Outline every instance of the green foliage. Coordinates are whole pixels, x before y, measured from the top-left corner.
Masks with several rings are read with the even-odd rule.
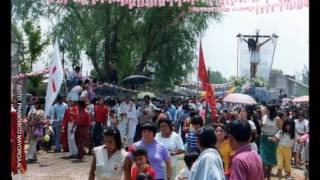
[[[210,71],[210,82],[213,84],[222,84],[227,82],[227,79],[222,76],[222,74],[218,71]]]
[[[23,24],[23,29],[27,37],[27,49],[28,55],[26,59],[30,64],[31,69],[32,71],[32,64],[36,62],[38,57],[39,57],[45,48],[49,43],[49,40],[46,40],[42,41],[41,38],[42,37],[41,32],[40,26],[34,26],[31,21],[28,21]]]
[[[90,73],[90,78],[95,79],[99,79],[99,77],[96,71],[94,70],[96,69],[92,69]]]
[[[270,85],[268,81],[260,77],[252,78],[248,78],[244,76],[238,77],[232,76],[231,78],[230,76],[229,82],[231,82],[233,86],[238,86],[242,87],[246,82],[250,82],[251,85],[255,87],[268,87]]]
[[[39,90],[40,92],[39,88],[42,80],[44,80],[44,77],[41,75],[37,75],[39,76],[28,77],[27,86],[27,92],[34,91],[38,94]]]
[[[283,71],[278,69],[272,69],[271,72],[271,74],[278,74],[283,75]]]
[[[229,83],[230,81],[232,85],[237,87],[238,86],[242,86],[246,83],[247,79],[243,76],[240,77],[232,76],[229,78]]]
[[[269,82],[264,79],[260,77],[255,77],[257,78],[251,78],[250,81],[253,86],[258,87],[267,87],[269,86]]]
[[[307,85],[309,85],[309,70],[305,64],[304,67],[301,73],[299,74],[298,75],[298,80],[303,83]]]
[[[209,14],[207,13],[188,13],[190,5],[176,6],[172,7],[138,8],[130,9],[113,4],[106,4],[108,3],[86,6],[82,6],[72,2],[65,5],[52,4],[48,5],[39,0],[35,0],[32,5],[21,1],[14,2],[17,16],[26,16],[39,17],[39,15],[45,15],[48,17],[54,17],[56,23],[53,29],[52,36],[53,39],[59,39],[65,52],[72,65],[77,65],[80,58],[81,51],[84,51],[91,61],[94,67],[97,76],[101,79],[109,81],[111,69],[117,69],[119,80],[131,74],[143,74],[149,76],[154,75],[155,81],[151,83],[154,88],[165,89],[171,88],[181,82],[186,75],[192,71],[192,61],[197,58],[194,50],[200,33],[204,31],[208,26],[208,21],[212,18],[218,20],[222,16],[218,13]],[[38,3],[37,8],[33,5]]]

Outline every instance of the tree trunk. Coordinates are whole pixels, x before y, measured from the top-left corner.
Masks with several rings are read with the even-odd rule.
[[[163,26],[157,30],[157,32],[152,33],[152,31],[147,34],[152,34],[149,36],[150,38],[147,42],[148,45],[147,45],[146,49],[142,55],[141,59],[136,69],[135,73],[138,74],[143,74],[143,71],[144,69],[147,65],[148,58],[152,52],[155,47],[155,44],[154,44],[158,34],[162,33],[166,31],[171,27],[177,24],[179,20],[182,20],[185,14],[185,10],[182,10],[182,11],[178,13],[176,17],[170,22],[166,24],[162,24],[161,26]]]
[[[96,48],[97,47],[95,41],[91,41],[91,45],[90,49],[89,49],[87,54],[90,58],[93,65],[98,74],[99,79],[100,78],[103,78],[103,73],[99,66],[97,61],[98,61],[97,57],[97,53]]]

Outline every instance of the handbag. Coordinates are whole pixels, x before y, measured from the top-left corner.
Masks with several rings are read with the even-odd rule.
[[[43,135],[43,128],[42,130],[41,126],[37,126],[37,128],[36,126],[33,132],[33,136],[36,137],[42,137]]]

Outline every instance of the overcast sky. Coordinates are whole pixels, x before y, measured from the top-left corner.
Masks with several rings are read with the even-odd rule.
[[[214,21],[210,21],[210,26],[204,34],[202,40],[204,55],[206,66],[211,68],[213,70],[221,72],[223,76],[228,77],[236,75],[237,61],[237,40],[236,36],[238,33],[245,34],[254,34],[256,29],[260,29],[260,34],[266,35],[270,35],[274,33],[279,36],[275,52],[273,64],[273,69],[281,69],[284,73],[293,75],[297,72],[301,72],[305,64],[309,68],[309,15],[309,8],[305,8],[300,10],[280,12],[276,12],[268,14],[258,14],[245,12],[239,13],[225,13],[222,22],[218,23]],[[47,55],[43,55],[38,63],[34,65],[34,70],[38,70],[44,68],[44,62],[49,60]],[[91,63],[84,56],[82,60],[86,68],[83,69],[83,74],[87,75],[92,67]],[[47,20],[41,19],[41,25],[43,28],[43,32],[47,32],[48,26]],[[49,47],[47,52],[52,52],[51,47]]]
[[[203,45],[203,49],[206,66],[211,68],[213,70],[217,70],[221,72],[223,76],[228,77],[236,75],[237,65],[237,40],[236,36],[238,33],[245,34],[255,34],[255,30],[259,29],[261,34],[266,35],[270,35],[274,33],[279,36],[275,51],[273,65],[273,69],[281,69],[286,74],[293,74],[302,71],[304,65],[309,66],[309,16],[308,7],[302,10],[281,12],[260,15],[245,13],[229,13],[224,15],[222,22],[218,23],[214,22],[210,23],[210,28],[206,31],[202,41]]]

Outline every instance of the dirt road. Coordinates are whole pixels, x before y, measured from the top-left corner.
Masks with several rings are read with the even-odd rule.
[[[64,157],[68,156],[68,153],[48,153],[41,150],[38,155],[38,163],[27,164],[27,174],[20,179],[25,180],[87,180],[89,175],[90,167],[92,159],[92,155],[86,155],[83,162],[78,162],[75,160],[65,159]],[[293,168],[292,176],[297,180],[302,180],[304,179],[302,170],[296,169]],[[185,166],[182,157],[178,157],[178,171]],[[276,172],[276,168],[274,168],[273,171],[274,175]],[[12,178],[18,180],[17,175]],[[278,180],[279,178],[273,177],[274,180]]]

